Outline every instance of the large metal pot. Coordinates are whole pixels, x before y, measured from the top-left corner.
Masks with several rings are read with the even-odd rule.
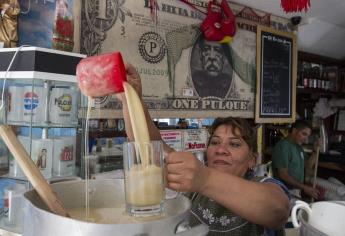
[[[329,235],[325,234],[314,227],[307,222],[307,220],[308,216],[304,213],[303,213],[301,214],[300,214],[298,218],[299,218],[301,225],[299,229],[299,236],[327,236]]]
[[[137,219],[133,222],[114,224],[108,224],[92,223],[64,217],[54,214],[50,212],[34,190],[24,193],[24,203],[25,207],[23,231],[23,236],[63,236],[67,235],[72,236],[93,236],[95,235],[110,236],[118,235],[122,236],[126,235],[141,236],[159,236],[164,235],[168,236],[172,235],[189,236],[206,235],[208,232],[208,227],[203,224],[193,228],[188,227],[189,212],[191,205],[189,199],[181,195],[174,199],[166,200],[165,205],[165,212],[164,216],[154,220],[144,220],[142,221]],[[117,206],[122,204],[124,209],[124,186],[123,179],[115,179],[110,180],[91,180],[89,184],[91,193],[90,198],[90,207],[103,208]],[[67,209],[85,206],[85,181],[70,181],[51,185]],[[123,217],[128,217],[124,213]]]

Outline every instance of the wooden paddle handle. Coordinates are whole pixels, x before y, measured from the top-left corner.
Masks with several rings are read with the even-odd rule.
[[[315,166],[314,169],[315,167],[314,171],[312,183],[312,187],[315,188],[316,186],[317,173],[318,169],[319,159],[320,147],[318,146],[317,145],[316,154]],[[312,196],[311,202],[314,202],[314,198]]]
[[[316,154],[315,167],[313,177],[313,181],[312,185],[314,189],[316,186],[317,173],[318,169],[319,159],[319,155],[320,149],[318,145],[316,152]]]
[[[0,135],[10,151],[28,179],[38,194],[46,204],[53,213],[63,216],[69,217],[69,215],[58,198],[44,178],[40,171],[36,166],[26,151],[23,146],[19,141],[10,126],[6,125],[0,125]]]

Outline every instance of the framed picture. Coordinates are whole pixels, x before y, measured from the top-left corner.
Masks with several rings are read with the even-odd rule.
[[[257,29],[257,66],[256,89],[255,112],[255,123],[290,123],[295,121],[296,111],[296,90],[297,68],[297,54],[296,35],[286,32],[279,31],[268,27],[258,26]]]

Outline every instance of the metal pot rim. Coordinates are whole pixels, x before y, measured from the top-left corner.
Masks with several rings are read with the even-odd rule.
[[[47,214],[50,216],[57,217],[57,219],[65,220],[67,219],[83,224],[87,224],[102,225],[106,226],[110,225],[114,225],[114,224],[98,223],[88,222],[77,219],[64,217],[50,212],[48,208],[44,209],[34,203],[29,199],[34,196],[30,196],[32,193],[35,197],[39,197],[35,190],[31,190],[24,193],[24,201],[27,205],[31,207],[37,211],[41,214]],[[155,220],[154,222],[162,222],[167,221],[174,220],[178,219],[187,214],[189,217],[189,212],[191,207],[191,203],[188,198],[180,194],[177,198],[173,199],[167,199],[165,204],[175,204],[179,202],[184,205],[184,210],[179,212],[177,214]],[[50,184],[55,192],[56,188],[62,186],[73,184],[79,184],[85,182],[85,180],[72,180],[74,181],[61,182]],[[114,182],[114,179],[103,179],[101,180],[91,180],[90,182],[96,183],[96,184],[100,183],[105,184],[103,183],[108,183]],[[148,225],[152,224],[153,221],[144,221],[139,223],[141,224]],[[128,222],[128,223],[115,224],[118,226],[123,225],[132,225],[137,223]],[[115,182],[122,181],[124,179],[115,179]]]

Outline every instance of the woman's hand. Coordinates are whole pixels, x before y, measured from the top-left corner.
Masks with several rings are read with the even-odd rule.
[[[142,96],[142,90],[141,79],[138,73],[135,68],[135,67],[128,63],[125,67],[126,67],[127,81],[136,91],[139,97],[141,98]]]
[[[139,75],[136,70],[132,65],[128,63],[128,64],[125,65],[126,69],[127,81],[135,90],[140,98],[142,97],[142,91],[141,80]],[[117,93],[116,96],[121,102],[123,102],[125,101],[125,97],[124,93]]]
[[[166,176],[168,183],[168,187],[176,191],[187,192],[199,192],[202,190],[205,183],[209,175],[208,168],[201,163],[192,153],[188,152],[170,152],[165,159],[166,165]]]

